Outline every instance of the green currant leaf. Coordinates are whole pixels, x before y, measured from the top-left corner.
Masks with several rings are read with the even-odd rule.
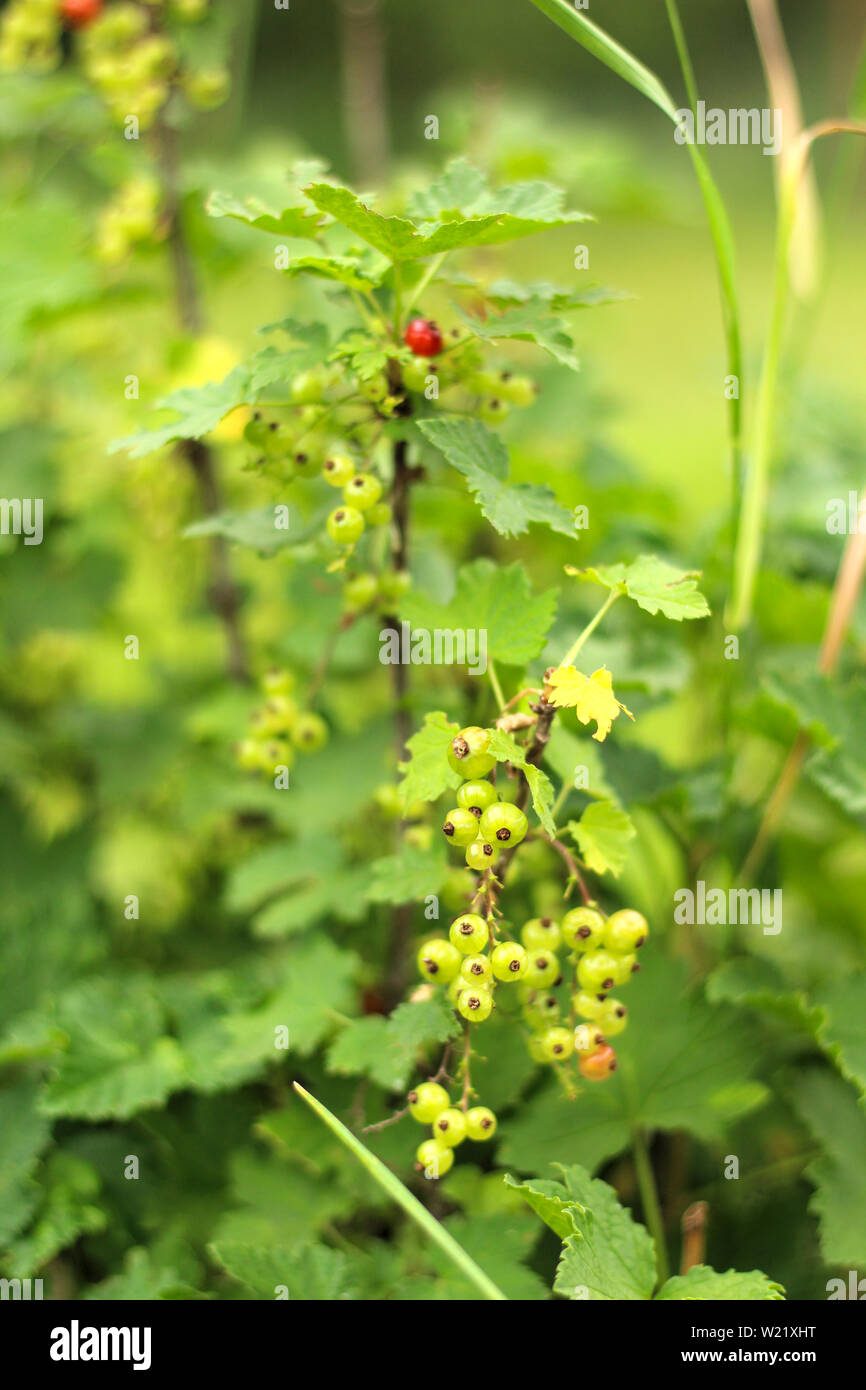
[[[321,324],[305,326],[295,325],[293,334],[303,345],[284,352],[269,346],[234,368],[219,382],[211,382],[199,387],[185,387],[156,402],[156,411],[171,411],[175,417],[172,421],[110,443],[108,453],[127,451],[132,458],[142,457],[180,439],[198,439],[214,430],[224,418],[239,406],[256,404],[263,390],[321,362],[327,350],[327,332]],[[291,321],[272,326],[283,328]]]
[[[760,1271],[738,1272],[731,1269],[721,1274],[704,1265],[693,1266],[685,1276],[673,1276],[664,1283],[656,1295],[656,1301],[687,1300],[730,1301],[768,1301],[784,1299],[784,1288]]]
[[[321,531],[328,510],[322,509],[310,520],[306,520],[300,525],[292,526],[293,508],[289,512],[289,524],[287,528],[283,524],[285,503],[244,512],[228,511],[209,516],[186,527],[182,533],[184,538],[195,539],[219,535],[236,544],[255,551],[264,557],[307,542]]]
[[[564,1241],[573,1236],[581,1237],[576,1219],[578,1215],[585,1215],[585,1210],[573,1201],[566,1189],[561,1183],[550,1180],[530,1180],[519,1182],[507,1173],[504,1177],[506,1185],[516,1190],[543,1221]]]
[[[233,1278],[245,1286],[259,1299],[275,1299],[278,1289],[287,1289],[289,1299],[301,1301],[340,1301],[355,1300],[358,1296],[345,1254],[320,1244],[307,1244],[289,1247],[279,1245],[257,1246],[231,1241],[219,1241],[209,1247],[209,1253]]]
[[[824,1022],[819,1035],[819,1040],[844,1076],[856,1086],[862,1096],[866,1096],[866,1014],[864,1014],[863,1001],[866,996],[866,976],[860,972],[835,981],[817,992],[816,1004],[823,1014]]]
[[[207,199],[206,210],[211,217],[218,218],[225,217],[240,221],[250,227],[281,236],[297,238],[314,236],[322,220],[321,214],[313,210],[309,205],[292,206],[276,212],[254,197],[241,202],[225,192],[213,191]]]
[[[568,829],[590,871],[597,874],[610,873],[618,877],[626,863],[628,842],[637,834],[628,814],[609,801],[602,800],[593,802],[585,808],[579,822],[569,821]]]
[[[338,185],[316,183],[303,190],[315,206],[361,237],[366,243],[395,262],[410,261],[468,246],[483,244],[484,233],[496,228],[498,220],[494,215],[452,221],[426,234],[421,232],[411,220],[394,216],[384,216],[374,211],[349,189]]]
[[[483,422],[466,417],[419,419],[418,428],[428,441],[443,453],[449,463],[463,475],[482,512],[494,528],[504,536],[521,535],[532,522],[548,525],[555,531],[573,538],[575,531],[572,517],[556,500],[551,490],[541,485],[507,483],[508,454],[504,444]]]
[[[543,1171],[554,1154],[561,1162],[579,1162],[590,1171],[628,1147],[635,1124],[649,1131],[683,1129],[706,1141],[721,1137],[730,1121],[765,1102],[767,1089],[750,1079],[760,1054],[755,1035],[740,1011],[709,1005],[699,992],[687,989],[683,963],[661,957],[651,938],[641,953],[641,974],[622,993],[629,1010],[629,1027],[617,1040],[618,1070],[608,1081],[585,1088],[575,1103],[566,1099],[558,1086],[549,1085],[530,1098],[502,1132],[501,1161],[526,1172]]]
[[[555,618],[557,591],[552,589],[534,596],[524,567],[518,562],[504,568],[486,557],[461,567],[458,573],[456,593],[447,604],[438,604],[421,593],[410,591],[400,602],[400,616],[410,622],[415,629],[472,631],[485,633],[487,657],[507,665],[524,666],[542,653],[547,634]]]
[[[580,363],[574,351],[574,340],[566,322],[557,316],[549,314],[544,300],[527,300],[524,304],[504,310],[501,314],[491,315],[483,320],[467,313],[457,304],[452,304],[453,310],[475,337],[485,342],[497,342],[501,340],[520,340],[535,343],[562,365],[574,371],[580,370]]]
[[[365,265],[356,257],[307,253],[290,255],[287,265],[279,269],[292,279],[304,273],[345,284],[348,288],[364,292],[378,288],[390,263],[383,257],[375,270]]]
[[[434,801],[447,789],[459,787],[461,780],[459,774],[452,771],[446,759],[447,748],[460,729],[459,725],[450,722],[444,712],[436,711],[425,716],[424,726],[409,739],[406,746],[412,755],[410,762],[405,765],[405,775],[400,785],[405,809],[415,800]]]
[[[526,1267],[537,1238],[537,1226],[530,1213],[514,1210],[451,1215],[444,1222],[445,1228],[487,1274],[509,1299],[524,1301],[546,1301],[549,1296],[546,1284],[538,1273]],[[468,1280],[457,1277],[452,1269],[449,1273],[443,1255],[431,1249],[431,1262],[449,1275],[446,1294],[448,1301],[478,1300],[481,1296]]]
[[[709,976],[706,986],[707,999],[711,1002],[724,1002],[744,1006],[780,1021],[815,1040],[825,1020],[824,1011],[819,1007],[810,1005],[804,992],[794,992],[787,988],[781,972],[771,963],[753,956],[743,956],[725,962]]]
[[[104,1230],[108,1223],[108,1216],[96,1203],[99,1194],[100,1178],[97,1169],[90,1163],[66,1153],[55,1152],[48,1160],[41,1175],[42,1195],[30,1228],[4,1252],[4,1271],[14,1278],[31,1277],[63,1251],[77,1242],[81,1237]]]
[[[89,1288],[83,1295],[84,1299],[94,1301],[200,1301],[215,1298],[215,1294],[200,1292],[183,1280],[177,1270],[165,1266],[153,1252],[141,1247],[132,1247],[124,1257],[121,1272],[112,1275]]]
[[[0,1243],[4,1249],[29,1218],[38,1201],[39,1189],[32,1179],[39,1160],[39,1155],[50,1139],[50,1122],[37,1108],[38,1085],[31,1081],[21,1081],[0,1091]]]
[[[682,571],[653,555],[643,555],[630,565],[621,564],[595,567],[579,570],[567,565],[566,572],[581,580],[593,581],[613,591],[629,596],[645,611],[654,615],[660,612],[665,616],[676,621],[706,617],[711,613],[706,599],[697,589],[698,572]]]
[[[648,1300],[657,1280],[655,1250],[650,1235],[618,1201],[615,1191],[606,1183],[593,1178],[582,1166],[572,1165],[562,1169],[565,1185],[563,1189],[570,1196],[577,1234],[565,1240],[554,1283],[554,1291],[571,1299],[606,1300]]]
[[[555,835],[556,827],[551,813],[554,800],[554,793],[551,781],[541,769],[534,764],[527,762],[524,749],[508,734],[501,730],[493,730],[488,751],[500,762],[507,762],[522,770],[529,785],[533,806],[546,833],[551,836]]]
[[[771,699],[795,715],[799,726],[819,745],[808,757],[804,765],[804,774],[846,812],[862,821],[866,815],[866,753],[861,733],[866,719],[866,684],[859,679],[842,686],[837,681],[814,672],[802,673],[785,672],[773,675],[764,682]]]
[[[94,979],[68,992],[58,1001],[57,1020],[70,1039],[42,1096],[40,1109],[49,1116],[74,1116],[95,1120],[125,1117],[160,1104],[185,1083],[184,1056],[176,1040],[167,1035],[164,1016],[153,986],[144,979]]]
[[[581,290],[560,287],[545,281],[523,284],[503,278],[478,291],[500,309],[526,304],[529,300],[542,303],[553,313],[560,313],[571,310],[598,306],[631,298],[627,292],[613,290],[602,286],[589,286]]]
[[[429,999],[401,1004],[388,1019],[377,1016],[353,1020],[339,1034],[329,1050],[328,1070],[339,1075],[365,1075],[388,1092],[404,1091],[417,1066],[420,1052],[432,1045],[443,1043],[460,1032],[453,1014],[438,994]]]
[[[405,843],[397,853],[378,859],[371,865],[369,883],[366,895],[369,901],[397,904],[422,902],[429,896],[437,894],[447,876],[448,868],[446,857],[440,845],[426,849]]]
[[[838,1076],[828,1071],[814,1068],[798,1071],[790,1088],[790,1098],[796,1111],[823,1149],[823,1154],[806,1168],[805,1175],[816,1188],[809,1207],[818,1218],[821,1251],[826,1264],[861,1269],[866,1262],[866,1171],[862,1157],[866,1149],[866,1112],[858,1101],[857,1092]]]
[[[448,164],[440,177],[427,187],[416,191],[409,203],[409,215],[416,221],[428,222],[443,221],[450,222],[497,213],[497,224],[484,233],[483,245],[507,241],[569,223],[592,219],[586,214],[564,209],[564,190],[543,180],[529,180],[491,190],[483,174],[463,158],[456,158]]]

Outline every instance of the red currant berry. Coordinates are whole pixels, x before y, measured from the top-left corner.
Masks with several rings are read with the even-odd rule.
[[[604,1045],[588,1056],[581,1056],[578,1063],[581,1074],[587,1081],[602,1081],[608,1078],[617,1067],[617,1059],[613,1048],[609,1045]]]
[[[427,357],[435,357],[443,348],[443,338],[437,326],[433,321],[422,318],[414,318],[407,326],[404,337],[405,343],[416,356]]]
[[[80,29],[89,26],[101,13],[103,6],[103,0],[62,0],[60,9],[62,18],[70,28]]]

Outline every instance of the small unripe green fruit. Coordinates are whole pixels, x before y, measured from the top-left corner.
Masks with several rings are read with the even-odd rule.
[[[591,907],[581,907],[568,911],[563,918],[561,926],[563,940],[568,947],[579,952],[585,952],[599,946],[602,941],[605,923],[601,914]]]
[[[471,913],[465,913],[455,919],[449,930],[449,938],[452,944],[464,955],[475,955],[484,949],[488,944],[489,934],[487,924],[479,914]]]
[[[477,1106],[469,1109],[466,1114],[466,1123],[467,1137],[472,1141],[481,1142],[491,1139],[495,1133],[497,1125],[497,1120],[494,1112],[487,1107]]]
[[[443,827],[443,832],[452,844],[461,847],[465,847],[475,841],[478,835],[478,822],[470,811],[457,807],[447,813]]]
[[[450,1103],[448,1095],[444,1087],[434,1082],[425,1082],[416,1087],[409,1094],[408,1099],[410,1113],[415,1120],[423,1124],[432,1124],[439,1114],[448,1108]]]
[[[455,947],[443,938],[434,938],[422,944],[417,955],[417,965],[422,976],[436,983],[449,984],[457,975],[460,968],[462,957]]]
[[[528,967],[528,957],[525,948],[518,943],[510,942],[503,942],[496,946],[491,954],[491,964],[494,976],[502,982],[515,982],[522,979],[526,974]]]
[[[456,1108],[448,1108],[440,1113],[433,1122],[432,1126],[434,1138],[440,1143],[454,1148],[465,1140],[467,1131],[466,1122],[463,1112]]]
[[[454,1164],[453,1148],[434,1139],[428,1139],[420,1144],[416,1152],[416,1160],[423,1170],[426,1178],[433,1179],[438,1179],[444,1176]]]

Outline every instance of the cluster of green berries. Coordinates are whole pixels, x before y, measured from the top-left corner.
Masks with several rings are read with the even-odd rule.
[[[188,68],[170,33],[154,27],[150,11],[167,9],[170,17],[185,23],[201,19],[208,6],[199,0],[173,0],[170,5],[161,0],[147,0],[146,4],[120,3],[106,8],[82,30],[80,53],[85,73],[119,122],[134,114],[143,130],[151,125],[174,89],[180,89],[194,107],[209,110],[225,101],[229,90],[229,73],[222,67]]]
[[[531,957],[534,987],[527,990],[523,1001],[523,1017],[531,1031],[528,1045],[531,1057],[540,1062],[564,1062],[576,1054],[581,1075],[589,1081],[605,1080],[616,1068],[616,1055],[608,1040],[626,1029],[628,1009],[610,992],[625,985],[639,968],[636,953],[650,934],[646,920],[639,912],[626,908],[606,917],[596,907],[586,906],[567,911],[560,924],[549,918],[532,919],[524,925],[520,936]],[[568,950],[576,987],[571,997],[571,1017],[568,1027],[561,1021],[559,1000],[552,991],[563,979],[556,951],[561,948]]]
[[[443,336],[437,325],[429,319],[415,318],[406,326],[404,341],[416,359],[403,367],[403,384],[407,391],[417,393],[458,413],[474,413],[487,423],[496,424],[505,418],[512,407],[528,407],[536,400],[537,386],[531,378],[514,374],[508,370],[492,370],[485,368],[482,352],[476,340],[457,327]]]
[[[265,701],[251,716],[248,734],[236,747],[237,761],[243,769],[272,776],[276,767],[291,767],[297,753],[314,753],[328,741],[328,726],[316,712],[302,710],[291,695],[295,680],[287,670],[275,669],[265,674],[261,683]]]
[[[496,943],[490,927],[480,913],[468,912],[460,915],[451,923],[448,938],[431,938],[422,943],[417,955],[418,970],[426,981],[445,986],[450,1003],[467,1022],[479,1025],[490,1017],[494,1007],[494,994],[498,986],[541,980],[542,976],[535,972],[525,947],[509,940]]]
[[[61,36],[64,29],[74,30],[79,36],[78,49],[85,74],[118,121],[135,115],[141,128],[148,128],[175,88],[181,90],[193,106],[207,110],[222,103],[229,92],[229,73],[224,67],[188,68],[170,34],[155,26],[154,14],[164,11],[170,21],[189,23],[203,18],[209,7],[209,0],[126,0],[107,6],[100,0],[11,0],[0,25],[0,66],[8,70],[51,71],[62,59]]]
[[[515,847],[525,838],[528,828],[527,816],[516,804],[499,799],[494,785],[485,778],[495,765],[495,758],[488,752],[491,736],[489,731],[476,726],[470,726],[460,731],[448,748],[447,756],[450,767],[468,777],[456,794],[457,805],[447,812],[442,829],[450,843],[464,849],[467,866],[476,871],[494,867],[502,850]]]
[[[135,245],[154,239],[160,232],[160,216],[161,194],[158,180],[149,176],[142,176],[125,181],[101,214],[96,239],[96,252],[100,259],[110,264],[121,262]]]
[[[478,1106],[464,1109],[453,1106],[445,1088],[436,1082],[424,1082],[416,1087],[408,1096],[409,1112],[418,1123],[431,1126],[432,1138],[421,1143],[416,1152],[417,1165],[427,1178],[437,1179],[445,1175],[453,1165],[455,1148],[466,1140],[481,1142],[491,1139],[496,1132],[497,1122],[495,1114],[488,1107]]]

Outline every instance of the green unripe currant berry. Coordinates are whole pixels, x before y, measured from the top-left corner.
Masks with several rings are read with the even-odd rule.
[[[404,386],[407,390],[420,393],[425,391],[428,376],[437,374],[434,365],[423,360],[417,360],[403,367],[402,377]]]
[[[493,1003],[492,993],[488,988],[476,986],[468,986],[461,991],[457,1005],[459,1013],[468,1021],[475,1023],[480,1023],[486,1020],[492,1011]]]
[[[262,442],[262,449],[267,458],[274,459],[283,458],[290,453],[294,442],[295,432],[292,427],[275,421],[267,423]]]
[[[612,914],[606,921],[603,944],[610,952],[626,954],[639,948],[649,936],[649,929],[645,917],[634,909],[623,909]]]
[[[343,489],[343,495],[346,502],[360,511],[366,511],[377,503],[381,497],[382,487],[379,479],[371,473],[357,474],[348,481]]]
[[[303,447],[295,451],[292,456],[292,465],[298,477],[305,478],[317,477],[321,470],[322,462],[322,457],[313,441],[308,440]]]
[[[258,739],[244,739],[236,747],[236,756],[239,766],[246,771],[263,771],[262,744]]]
[[[516,982],[525,976],[528,968],[528,957],[525,948],[518,943],[510,942],[503,942],[496,946],[491,955],[491,964],[494,976],[502,982]]]
[[[287,695],[291,692],[295,684],[295,678],[291,672],[283,668],[272,668],[264,673],[261,682],[263,692],[268,696],[273,697]]]
[[[230,75],[227,69],[220,67],[201,70],[187,75],[183,82],[185,92],[192,105],[199,109],[210,110],[220,106],[228,97],[230,85]]]
[[[367,510],[366,515],[367,523],[372,526],[380,526],[389,524],[392,518],[392,508],[387,502],[377,502]]]
[[[529,997],[523,1006],[523,1016],[528,1025],[536,1031],[544,1031],[559,1020],[559,1006],[555,995],[532,990]]]
[[[452,844],[463,848],[475,841],[478,835],[478,822],[470,811],[457,807],[447,813],[443,828],[443,832]]]
[[[364,532],[365,526],[363,515],[353,507],[343,506],[331,512],[327,520],[327,530],[332,540],[341,545],[353,545]]]
[[[460,996],[467,987],[467,981],[463,975],[463,966],[460,966],[460,974],[457,974],[448,987],[448,1001],[452,1009],[456,1009],[460,1002]],[[467,955],[465,959],[470,959]]]
[[[498,857],[498,850],[492,845],[478,838],[466,847],[465,856],[466,862],[470,869],[476,872],[481,872],[494,866]]]
[[[556,951],[561,942],[561,933],[559,925],[556,921],[550,918],[533,918],[526,922],[521,930],[521,940],[529,951],[540,949],[551,951]]]
[[[420,1144],[416,1152],[416,1160],[419,1166],[423,1169],[425,1178],[436,1180],[444,1176],[454,1164],[453,1148],[434,1139],[428,1139]]]
[[[603,1033],[607,1037],[613,1037],[624,1031],[627,1025],[627,1008],[618,1000],[608,997],[603,1006],[602,1012],[597,1019],[597,1023]]]
[[[538,1063],[543,1063],[548,1061],[541,1034],[535,1033],[527,1039],[527,1049],[532,1060]]]
[[[481,778],[491,771],[497,760],[488,752],[491,736],[489,731],[477,726],[466,727],[452,740],[447,753],[448,762],[452,770],[469,779]]]
[[[581,907],[568,911],[563,918],[561,926],[563,940],[568,947],[579,952],[585,952],[601,945],[605,923],[602,915],[591,907]]]
[[[432,1124],[441,1112],[449,1108],[450,1102],[446,1089],[436,1082],[423,1082],[409,1093],[408,1100],[410,1113],[415,1120],[423,1124]]]
[[[582,988],[590,993],[607,993],[616,983],[617,958],[599,947],[582,956],[578,962],[577,977]]]
[[[483,839],[489,843],[497,843],[501,846],[516,846],[524,839],[528,829],[527,817],[520,808],[510,802],[498,802],[489,806],[482,814],[478,828]]]
[[[263,450],[265,446],[265,440],[269,433],[269,424],[260,414],[256,412],[244,426],[243,439],[257,450]]]
[[[484,811],[497,800],[495,788],[488,780],[472,780],[466,782],[458,789],[456,799],[459,806],[473,813],[476,819],[476,832],[477,823]]]
[[[483,1106],[477,1106],[469,1109],[466,1114],[466,1126],[467,1136],[471,1141],[480,1142],[491,1139],[495,1133],[497,1125],[497,1120],[493,1111]]]
[[[488,927],[483,917],[474,913],[465,913],[455,919],[449,930],[449,938],[452,944],[464,955],[471,955],[479,953],[486,948],[489,938]]]
[[[546,1060],[552,1062],[559,1062],[567,1060],[574,1050],[574,1038],[572,1032],[564,1027],[552,1027],[540,1036],[541,1049]]]
[[[282,735],[293,730],[298,718],[297,704],[288,696],[275,694],[268,699],[262,709],[257,712],[255,727],[258,732],[268,735]]]
[[[322,718],[313,712],[304,712],[297,718],[292,729],[292,741],[299,751],[308,753],[318,751],[327,742],[328,734],[328,726]]]
[[[290,393],[293,403],[300,405],[316,404],[321,401],[325,388],[325,374],[321,368],[312,368],[301,372],[293,378],[290,389]]]
[[[353,460],[349,455],[337,452],[327,454],[325,459],[322,472],[326,482],[333,487],[343,487],[355,476],[355,465]]]
[[[484,395],[490,395],[496,393],[501,385],[501,374],[495,371],[487,370],[479,370],[470,373],[466,378],[466,383],[467,388],[477,394]]]
[[[590,1055],[605,1043],[605,1035],[598,1021],[590,1021],[579,1024],[574,1030],[574,1050],[581,1055]]]
[[[374,404],[378,404],[385,400],[389,393],[389,384],[387,378],[384,374],[379,374],[368,380],[359,383],[358,390],[362,398]]]
[[[611,953],[617,964],[614,979],[615,985],[622,986],[628,983],[633,973],[640,968],[637,961],[636,952],[631,953],[618,955]]]
[[[465,1140],[467,1132],[466,1120],[462,1111],[456,1108],[448,1108],[440,1113],[432,1123],[433,1137],[440,1143],[452,1148],[457,1146]]]
[[[360,573],[349,578],[343,586],[343,602],[346,609],[351,612],[358,612],[369,607],[374,602],[377,592],[377,581],[375,575],[368,573]]]
[[[596,993],[592,993],[585,991],[579,991],[572,996],[572,1004],[578,1017],[595,1021],[599,1020],[603,1014],[607,998],[604,994],[600,996]]]
[[[502,373],[498,389],[500,396],[511,404],[524,409],[535,402],[537,395],[537,386],[531,378],[524,376],[512,376],[508,373]]]
[[[557,957],[547,950],[528,951],[528,964],[524,979],[525,983],[534,988],[545,989],[554,985],[560,977],[560,966]]]
[[[434,938],[422,944],[417,955],[417,962],[420,973],[424,978],[440,984],[449,984],[458,974],[462,958],[456,948],[448,941],[442,938]]]
[[[492,978],[492,968],[486,955],[474,954],[465,957],[461,966],[459,979],[471,986],[489,985]]]
[[[510,405],[499,396],[495,396],[484,400],[479,408],[479,416],[486,423],[494,425],[505,419],[510,412]]]
[[[387,570],[381,573],[379,577],[379,592],[380,606],[386,609],[396,605],[411,586],[411,578],[407,571]],[[369,520],[369,512],[366,516]]]

